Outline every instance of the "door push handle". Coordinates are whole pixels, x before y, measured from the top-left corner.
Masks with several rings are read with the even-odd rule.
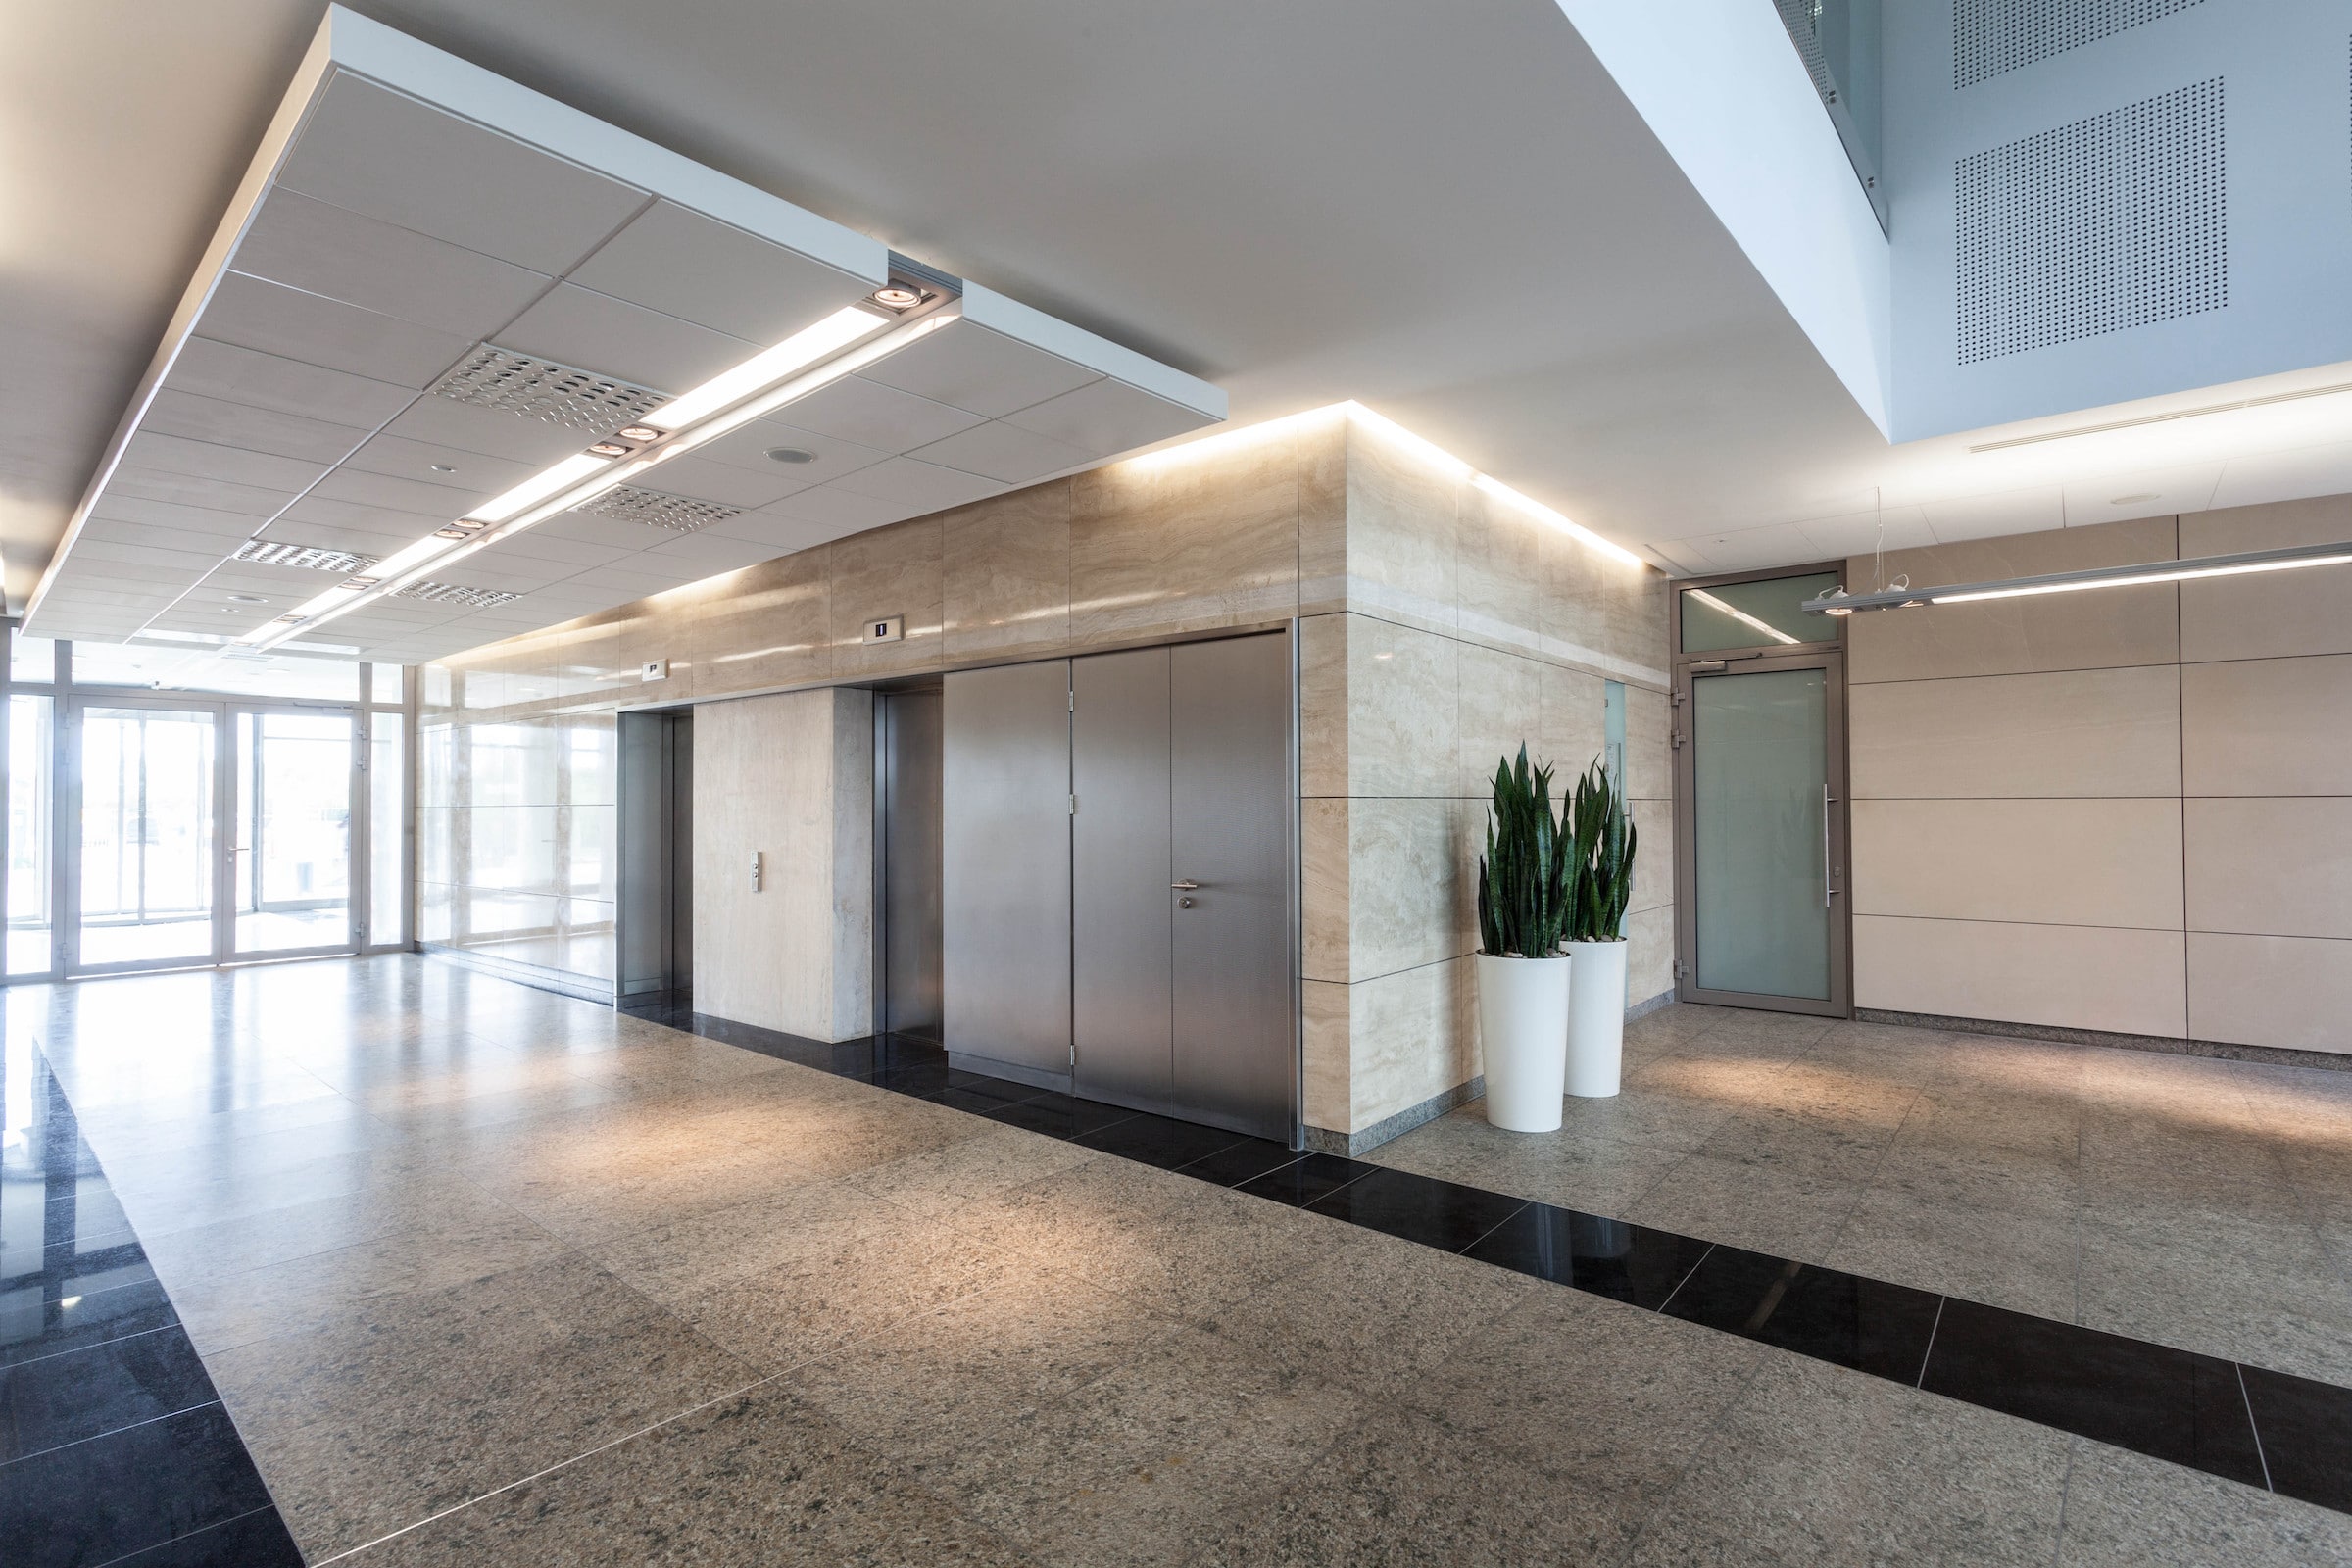
[[[1832,861],[1832,834],[1831,811],[1835,799],[1830,786],[1823,787],[1822,831],[1824,872],[1824,909],[1833,907],[1832,901],[1838,890],[1834,885],[1837,868]]]
[[[1177,881],[1170,884],[1171,890],[1182,891],[1197,891],[1201,885],[1190,879]]]

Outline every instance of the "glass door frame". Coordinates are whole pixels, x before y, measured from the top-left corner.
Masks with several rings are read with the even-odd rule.
[[[298,704],[250,699],[226,699],[223,726],[229,740],[231,785],[222,802],[229,814],[228,835],[221,840],[230,899],[221,906],[224,929],[220,938],[227,953],[221,962],[238,963],[317,956],[355,956],[363,950],[370,890],[367,878],[372,866],[368,841],[368,758],[370,720],[364,705]],[[303,948],[248,950],[237,947],[237,879],[263,874],[258,863],[249,870],[238,858],[245,853],[235,841],[248,805],[237,792],[236,732],[239,717],[251,717],[255,790],[260,792],[263,769],[261,721],[271,714],[332,714],[348,720],[352,747],[347,772],[345,937],[341,942]],[[263,849],[257,841],[251,852],[258,857]]]
[[[1837,1017],[1851,1017],[1850,796],[1847,752],[1844,622],[1822,616],[1831,634],[1819,641],[1683,653],[1682,591],[1837,572],[1842,580],[1848,564],[1839,561],[1670,580],[1671,741],[1675,778],[1674,818],[1677,948],[1675,965],[1678,1001]],[[1759,673],[1816,668],[1825,672],[1826,733],[1824,834],[1827,848],[1824,898],[1829,909],[1830,996],[1821,1000],[1703,989],[1697,983],[1697,872],[1692,680],[1730,672]]]

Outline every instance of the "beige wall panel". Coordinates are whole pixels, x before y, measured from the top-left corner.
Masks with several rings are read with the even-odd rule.
[[[1344,1134],[1352,1131],[1351,1093],[1350,985],[1309,979],[1302,984],[1302,1119],[1308,1126]]]
[[[1463,957],[1360,982],[1348,988],[1352,1065],[1348,1132],[1359,1131],[1471,1080],[1479,1074],[1472,959]]]
[[[1545,524],[1541,535],[1546,589],[1544,632],[1545,653],[1620,679],[1661,687],[1668,683],[1666,577],[1657,570],[1632,565],[1605,555],[1565,532]]]
[[[2170,663],[2178,661],[2178,591],[2170,584],[1868,613],[1848,618],[1848,679],[1852,683]],[[2176,559],[2176,519],[2164,516],[1892,552],[1885,563],[1887,577],[1906,573],[1914,586],[1985,580]],[[1849,587],[1872,581],[1870,558],[1858,558],[1847,565]]]
[[[1570,784],[1599,758],[1606,746],[1606,702],[1604,678],[1582,671],[1553,665],[1543,667],[1539,742],[1533,751],[1555,765],[1559,779]],[[1662,696],[1628,687],[1628,749],[1633,747],[1632,707],[1638,696],[1664,704]],[[1635,793],[1629,782],[1629,797]]]
[[[832,673],[829,547],[819,547],[755,565],[720,579],[730,591],[712,595],[691,621],[687,640],[694,653],[698,698],[826,680]]]
[[[2189,1034],[2194,1039],[2341,1054],[2352,1052],[2352,1035],[2344,1026],[2352,1012],[2352,942],[2308,938],[2191,933],[2188,937]]]
[[[1323,797],[1300,801],[1301,906],[1301,973],[1310,980],[1345,983],[1350,978],[1350,874],[1349,799]]]
[[[1353,617],[1343,612],[1306,616],[1299,621],[1298,648],[1300,792],[1304,797],[1333,797],[1349,793],[1349,752],[1348,673],[1348,630]]]
[[[1628,907],[1629,914],[1672,906],[1675,896],[1673,803],[1656,800],[1632,800],[1628,802],[1630,818],[1638,834],[1632,893]],[[1636,1001],[1645,994],[1636,992]]]
[[[2180,929],[2183,923],[2180,801],[2174,799],[2118,800],[1855,801],[1851,808],[1853,906],[1857,914],[1928,916],[1948,919]]]
[[[2352,797],[2191,799],[2185,803],[2185,846],[2188,923],[2191,930],[2352,939]]]
[[[1060,480],[983,501],[943,514],[943,657],[949,662],[1049,655],[1065,647],[1068,641],[1070,481]]]
[[[1627,936],[1629,941],[1627,994],[1628,1007],[1645,1003],[1676,989],[1673,967],[1676,938],[1673,906],[1667,906],[1629,914]]]
[[[2182,932],[1857,915],[1853,921],[1854,996],[1860,1007],[2176,1038],[2187,1028]]]
[[[1421,451],[1359,421],[1349,421],[1348,468],[1348,591],[1351,606],[1410,623],[1452,631],[1456,621],[1456,538],[1466,475],[1460,468],[1443,466]]]
[[[829,548],[834,676],[851,679],[938,667],[942,662],[943,551],[944,527],[938,515],[878,528],[836,541]],[[894,616],[903,617],[904,634],[901,642],[867,645],[861,641],[865,621]]]
[[[1427,798],[1358,798],[1347,804],[1348,979],[1361,981],[1461,956],[1476,947],[1475,859],[1465,863],[1465,821],[1484,812],[1471,803]]]
[[[2352,568],[2335,566],[2200,580],[2180,585],[2182,659],[2188,662],[2352,652]],[[2184,514],[2180,519],[2181,555],[2185,558],[2352,540],[2352,496],[2341,495]]]
[[[575,621],[473,650],[441,662],[450,672],[450,707],[461,711],[515,708],[567,709],[609,701],[619,636],[618,627],[609,619]]]
[[[2181,672],[2185,791],[2192,796],[2352,795],[2352,655],[2343,655],[2186,665]]]
[[[1300,416],[1295,423],[1298,452],[1298,614],[1304,615],[1334,612],[1347,609],[1348,420],[1344,411],[1331,410]]]
[[[1544,684],[1554,668],[1520,656],[1465,642],[1457,650],[1459,769],[1449,793],[1482,801],[1490,798],[1498,760],[1515,758],[1523,742],[1527,746],[1532,766],[1555,765],[1554,804],[1567,760],[1548,752],[1541,726]]]
[[[1457,662],[1460,645],[1449,637],[1360,614],[1349,614],[1347,637],[1349,794],[1357,796],[1451,796],[1456,792],[1458,766]]]
[[[1850,785],[1857,799],[2178,796],[2180,791],[2180,673],[2177,665],[1867,684],[1848,689]]]
[[[1083,645],[1263,622],[1295,614],[1298,603],[1299,473],[1297,434],[1286,424],[1265,432],[1238,432],[1197,459],[1146,458],[1092,470],[1073,479],[1070,566],[1072,639]]]
[[[1629,686],[1626,691],[1627,793],[1629,799],[1672,800],[1674,790],[1669,699],[1664,693]]]
[[[1506,649],[1542,651],[1547,584],[1543,523],[1529,514],[1470,485],[1462,488],[1456,557],[1457,626],[1463,637]]]
[[[873,695],[870,691],[839,688],[832,690],[832,805],[830,884],[832,892],[831,1040],[850,1039],[873,1031],[874,886]]]

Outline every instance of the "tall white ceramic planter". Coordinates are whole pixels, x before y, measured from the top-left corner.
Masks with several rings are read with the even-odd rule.
[[[1522,1132],[1555,1131],[1561,1126],[1570,1001],[1571,962],[1568,957],[1531,958],[1476,955],[1487,1120],[1495,1127]]]
[[[1572,965],[1572,998],[1567,1030],[1566,1094],[1588,1098],[1607,1098],[1619,1094],[1627,977],[1627,941],[1569,942],[1564,945]]]

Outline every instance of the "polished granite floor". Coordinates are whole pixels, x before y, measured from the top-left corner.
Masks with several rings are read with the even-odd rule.
[[[2352,1074],[1682,1004],[1640,1019],[1628,1030],[1623,1093],[1611,1101],[1571,1101],[1558,1135],[1499,1134],[1474,1103],[1367,1154],[1382,1163],[2342,1385],[2352,1384]]]
[[[224,1411],[309,1562],[407,1563],[2299,1563],[2352,1561],[2352,1517],[2083,1438],[1297,1206],[1308,1193],[1251,1195],[1159,1168],[1187,1152],[1120,1145],[1069,1104],[995,1100],[980,1082],[866,1083],[422,959],[402,957],[19,990],[6,996],[8,1129],[16,1137],[47,1058],[90,1154],[89,1223],[136,1240]],[[1667,1146],[1677,1129],[1663,1101],[1718,1098],[1777,1152],[1822,1116],[1910,1122],[1949,1079],[1934,1038],[1790,1037],[1783,1020],[1687,1013],[1638,1029],[1623,1123],[1587,1147]],[[2131,1145],[2130,1121],[2206,1125],[2229,1155],[2265,1151],[2288,1194],[2322,1181],[2330,1088],[2226,1072],[2211,1121],[2034,1047],[2017,1059],[2020,1102],[2072,1107],[2077,1151]],[[1413,1134],[1394,1159],[1486,1158],[1473,1185],[1652,1222],[1721,1121],[1634,1193],[1565,1189],[1564,1140],[1512,1158],[1456,1118]],[[1793,1256],[1823,1256],[1878,1188],[1892,1134],[1870,1166],[1805,1170],[1822,1206],[1841,1171],[1858,1196],[1818,1247],[1764,1246],[1777,1203],[1679,1214],[1667,1228]],[[2040,1170],[2048,1151],[2021,1118],[1973,1171]],[[71,1451],[56,1446],[0,1465],[0,1510],[25,1494],[21,1465]],[[223,1561],[190,1535],[129,1562]],[[1785,1092],[1806,1073],[1861,1086],[1803,1105]],[[21,1528],[4,1536],[11,1562],[105,1560],[42,1552]],[[2164,1296],[2170,1255],[2156,1239],[2142,1293]],[[1956,1188],[1945,1210],[1961,1223],[1982,1202]]]

